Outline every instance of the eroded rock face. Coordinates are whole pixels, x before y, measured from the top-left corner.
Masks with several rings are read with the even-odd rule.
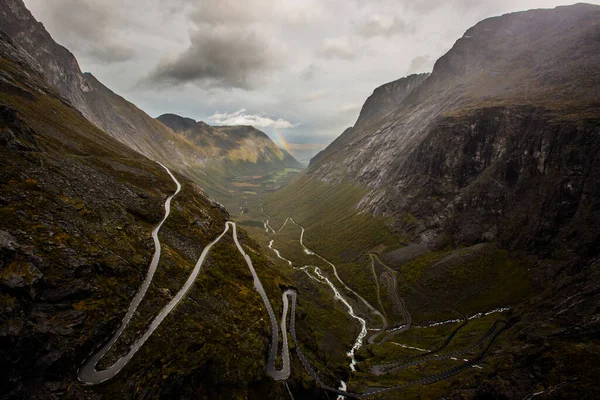
[[[0,286],[13,290],[21,289],[25,289],[33,299],[36,297],[38,284],[43,277],[43,273],[39,269],[29,262],[16,261],[3,268],[0,274]]]
[[[381,87],[367,101],[355,126],[349,129],[313,160],[309,175],[330,183],[340,183],[344,178],[370,189],[358,207],[376,214],[393,216],[400,230],[422,244],[435,248],[449,244],[470,245],[478,242],[500,240],[505,246],[524,248],[546,256],[572,248],[580,254],[594,254],[599,239],[597,230],[581,229],[582,225],[598,225],[597,158],[599,143],[600,44],[597,33],[600,28],[600,6],[581,5],[511,14],[483,21],[472,28],[437,62],[431,75],[412,76]]]
[[[80,88],[86,85],[76,60],[72,53],[62,46],[55,43],[50,35],[45,29],[42,24],[36,21],[21,0],[3,0],[0,12],[1,28],[12,40],[26,50],[29,55],[37,62],[41,70],[48,72],[45,76],[49,84],[55,87],[69,99],[89,120],[93,119],[93,113],[87,105]]]
[[[0,253],[2,262],[1,267],[5,267],[4,266],[6,262],[5,259],[9,257],[9,255],[15,252],[17,248],[17,240],[10,233],[6,231],[0,230]]]
[[[318,164],[320,160],[330,153],[333,153],[336,149],[345,147],[352,141],[354,136],[360,136],[365,131],[373,132],[380,131],[378,125],[383,118],[390,113],[394,113],[406,98],[410,95],[412,91],[419,87],[430,74],[415,74],[383,85],[375,89],[373,93],[367,100],[363,106],[357,121],[354,127],[349,128],[329,146],[311,159],[310,166]]]
[[[396,182],[382,189],[375,189],[370,195],[381,200],[372,202],[366,199],[364,205],[377,213],[395,209],[398,197],[406,199],[405,207],[395,210],[398,219],[407,214],[413,215],[417,221],[403,226],[425,241],[436,234],[450,234],[456,243],[469,244],[485,241],[500,240],[509,246],[523,248],[548,256],[558,249],[572,248],[582,254],[593,254],[598,234],[580,227],[600,218],[596,209],[599,196],[596,183],[599,179],[597,153],[600,149],[600,125],[598,120],[556,119],[556,114],[546,108],[519,106],[489,108],[441,119],[403,164],[395,169]]]
[[[12,151],[35,151],[40,149],[35,138],[35,134],[31,128],[24,125],[17,115],[17,111],[13,107],[6,105],[0,105],[0,145]],[[11,85],[11,88],[16,87]]]
[[[36,298],[39,288],[43,278],[43,273],[31,262],[25,260],[38,260],[19,246],[16,238],[10,233],[0,229],[0,288],[11,293],[19,295],[27,295],[32,299]]]

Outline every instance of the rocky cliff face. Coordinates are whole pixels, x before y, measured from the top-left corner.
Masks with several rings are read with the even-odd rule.
[[[355,126],[349,128],[341,135],[335,139],[333,143],[310,160],[309,167],[316,164],[329,153],[333,153],[336,149],[344,147],[346,142],[350,141],[353,135],[358,134],[364,130],[368,130],[370,125],[375,126],[388,114],[396,112],[398,107],[407,96],[427,78],[430,74],[415,74],[383,85],[375,89],[373,93],[367,100],[363,106]]]
[[[3,0],[0,15],[0,28],[16,43],[32,56],[43,69],[45,78],[49,84],[55,87],[92,123],[121,142],[150,158],[166,161],[171,165],[178,163],[188,166],[194,166],[201,162],[202,152],[196,152],[194,148],[186,145],[170,130],[121,97],[112,92],[89,73],[83,74],[73,54],[53,40],[42,24],[36,21],[21,0]]]
[[[82,73],[73,54],[53,40],[42,24],[36,21],[21,0],[0,0],[0,29],[34,58],[42,68],[48,83],[57,88],[62,95],[92,123],[122,143],[151,159],[160,161],[200,184],[211,194],[217,196],[223,192],[218,188],[221,182],[215,182],[205,179],[206,174],[216,170],[226,171],[232,168],[228,157],[223,157],[221,149],[212,147],[208,148],[201,145],[202,141],[190,142],[176,126],[177,133],[159,121],[151,117],[128,101],[110,90],[89,73]],[[254,159],[260,159],[265,161],[265,166],[272,170],[282,167],[280,161],[285,159],[285,163],[300,166],[290,154],[282,154],[266,136],[258,143],[247,140],[238,142],[244,157],[238,158],[234,157],[238,168],[243,161],[242,170],[256,171]],[[277,153],[270,158],[256,154],[266,147]],[[236,171],[231,169],[228,175],[235,175]],[[277,165],[266,165],[270,160]]]
[[[239,287],[252,287],[252,277],[236,249],[232,239],[223,241],[209,256],[206,269],[188,295],[118,377],[99,387],[87,388],[77,382],[76,374],[84,359],[116,329],[145,276],[154,248],[150,233],[163,216],[165,198],[175,192],[175,184],[162,167],[119,142],[89,123],[42,75],[43,68],[0,31],[0,364],[7,367],[0,378],[0,397],[7,399],[106,398],[174,397],[179,398],[281,398],[283,394],[264,373],[270,328],[259,312],[262,302],[258,294],[239,295]],[[171,214],[159,234],[163,250],[157,272],[146,296],[122,338],[117,343],[113,358],[124,353],[158,312],[182,286],[204,247],[222,232],[228,213],[217,203],[207,197],[194,183],[177,174],[183,190],[173,199]],[[242,244],[250,254],[270,298],[279,300],[281,293],[275,282],[282,282],[254,242],[240,230]]]
[[[425,73],[412,75],[383,85],[374,90],[373,94],[368,98],[362,108],[356,123],[354,129],[359,129],[382,118],[387,114],[395,111],[400,103],[431,74]]]
[[[83,94],[89,90],[89,86],[81,72],[76,59],[70,51],[56,43],[45,29],[42,23],[36,21],[21,0],[6,0],[1,2],[0,19],[0,29],[6,33],[14,42],[26,50],[39,64],[46,73],[44,76],[48,83],[58,89],[89,120],[94,121],[94,114],[87,105]]]
[[[598,241],[597,233],[574,233],[582,223],[589,225],[600,218],[595,210],[598,194],[594,187],[598,179],[596,154],[598,147],[600,77],[598,66],[600,50],[599,29],[600,6],[579,5],[511,14],[483,21],[472,28],[437,62],[431,75],[406,78],[408,84],[382,87],[368,100],[355,127],[348,130],[320,155],[309,172],[310,176],[332,183],[347,179],[370,189],[359,207],[380,214],[391,215],[398,221],[411,214],[410,222],[397,225],[412,238],[433,247],[444,246],[448,240],[462,244],[499,239],[509,246],[520,246],[548,254],[573,244],[584,253],[592,250]]]

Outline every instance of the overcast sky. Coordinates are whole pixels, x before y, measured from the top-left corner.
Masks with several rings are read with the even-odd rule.
[[[91,72],[107,86],[155,117],[165,113],[174,113],[215,125],[250,124],[268,133],[280,146],[285,147],[301,161],[305,162],[355,122],[362,104],[377,86],[413,73],[430,72],[436,59],[443,55],[468,28],[484,18],[532,8],[549,8],[566,3],[550,0],[207,0],[24,0],[33,15],[44,24],[55,40],[70,49],[77,57],[83,71]]]

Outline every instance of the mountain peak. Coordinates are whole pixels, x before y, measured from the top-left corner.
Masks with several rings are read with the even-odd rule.
[[[159,121],[176,132],[182,132],[187,130],[197,124],[197,123],[194,119],[182,117],[176,114],[167,113],[158,117],[157,120]]]
[[[368,121],[382,117],[391,111],[395,110],[402,101],[431,74],[423,73],[421,74],[413,74],[382,85],[375,89],[371,96],[366,101],[361,110],[356,126],[362,125]]]
[[[462,37],[457,40],[452,48],[435,63],[431,78],[427,84],[429,95],[438,87],[451,85],[460,90],[464,96],[475,100],[485,96],[514,96],[547,99],[555,95],[558,86],[566,100],[574,96],[592,98],[598,96],[587,91],[588,85],[564,87],[561,83],[570,74],[573,81],[580,79],[584,81],[589,77],[588,68],[596,63],[599,49],[598,41],[591,38],[597,37],[598,22],[600,18],[600,6],[580,3],[572,6],[563,6],[552,9],[539,9],[512,13],[486,19],[469,28]]]
[[[367,99],[355,126],[345,131],[311,161],[308,175],[329,183],[348,181],[368,187],[368,191],[360,205],[365,209],[387,215],[407,213],[424,215],[423,206],[430,197],[451,189],[459,193],[473,182],[495,184],[507,179],[506,187],[514,185],[515,176],[523,175],[523,182],[530,178],[525,172],[527,163],[538,165],[537,170],[543,173],[550,168],[547,125],[555,124],[565,131],[573,130],[573,136],[583,128],[575,128],[577,118],[594,119],[598,115],[600,92],[600,76],[597,72],[600,61],[600,42],[597,38],[600,26],[600,6],[579,5],[513,13],[487,19],[468,29],[449,51],[436,62],[432,74],[404,78],[381,86]],[[506,154],[519,161],[520,169],[513,171],[508,167],[499,166]],[[464,236],[472,243],[487,232],[474,229]],[[479,225],[491,231],[498,228],[484,218]],[[478,174],[500,174],[504,167],[506,172],[490,181]],[[539,146],[531,149],[521,142],[524,135],[530,135],[531,146]],[[552,139],[567,147],[566,137]],[[521,145],[521,154],[513,153]],[[541,160],[529,160],[532,154]],[[581,148],[581,155],[590,150]],[[554,165],[562,165],[557,158]],[[518,121],[529,121],[525,126]]]

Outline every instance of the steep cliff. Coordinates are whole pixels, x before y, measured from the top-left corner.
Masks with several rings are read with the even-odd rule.
[[[449,52],[437,61],[431,76],[410,77],[412,84],[398,89],[403,96],[379,90],[393,108],[381,105],[381,113],[369,112],[374,94],[367,102],[356,125],[342,135],[312,163],[308,176],[330,183],[339,183],[344,179],[370,189],[358,206],[363,210],[391,216],[397,221],[410,214],[409,222],[396,225],[411,238],[433,247],[443,247],[449,239],[453,244],[471,244],[481,241],[499,239],[508,246],[526,247],[547,254],[565,249],[572,245],[584,252],[592,251],[599,239],[593,232],[574,233],[583,224],[591,224],[599,218],[595,210],[597,173],[598,127],[600,84],[599,64],[600,42],[598,38],[600,6],[579,4],[575,6],[510,14],[485,20],[468,30]]]
[[[385,84],[375,89],[373,93],[367,100],[362,108],[357,121],[354,126],[347,129],[326,148],[310,160],[310,166],[318,164],[320,160],[329,153],[333,153],[337,149],[343,147],[346,142],[355,134],[364,130],[370,125],[376,126],[387,114],[395,112],[404,99],[430,75],[426,73],[413,75]]]
[[[90,74],[82,73],[76,59],[72,53],[54,41],[42,24],[34,19],[21,0],[3,0],[0,15],[0,27],[14,42],[20,46],[36,60],[45,72],[44,76],[48,83],[57,88],[86,119],[118,140],[152,159],[184,161],[181,154],[171,145],[166,144],[178,139],[171,131],[137,108],[105,87]],[[186,148],[182,152],[192,152],[194,148]]]

